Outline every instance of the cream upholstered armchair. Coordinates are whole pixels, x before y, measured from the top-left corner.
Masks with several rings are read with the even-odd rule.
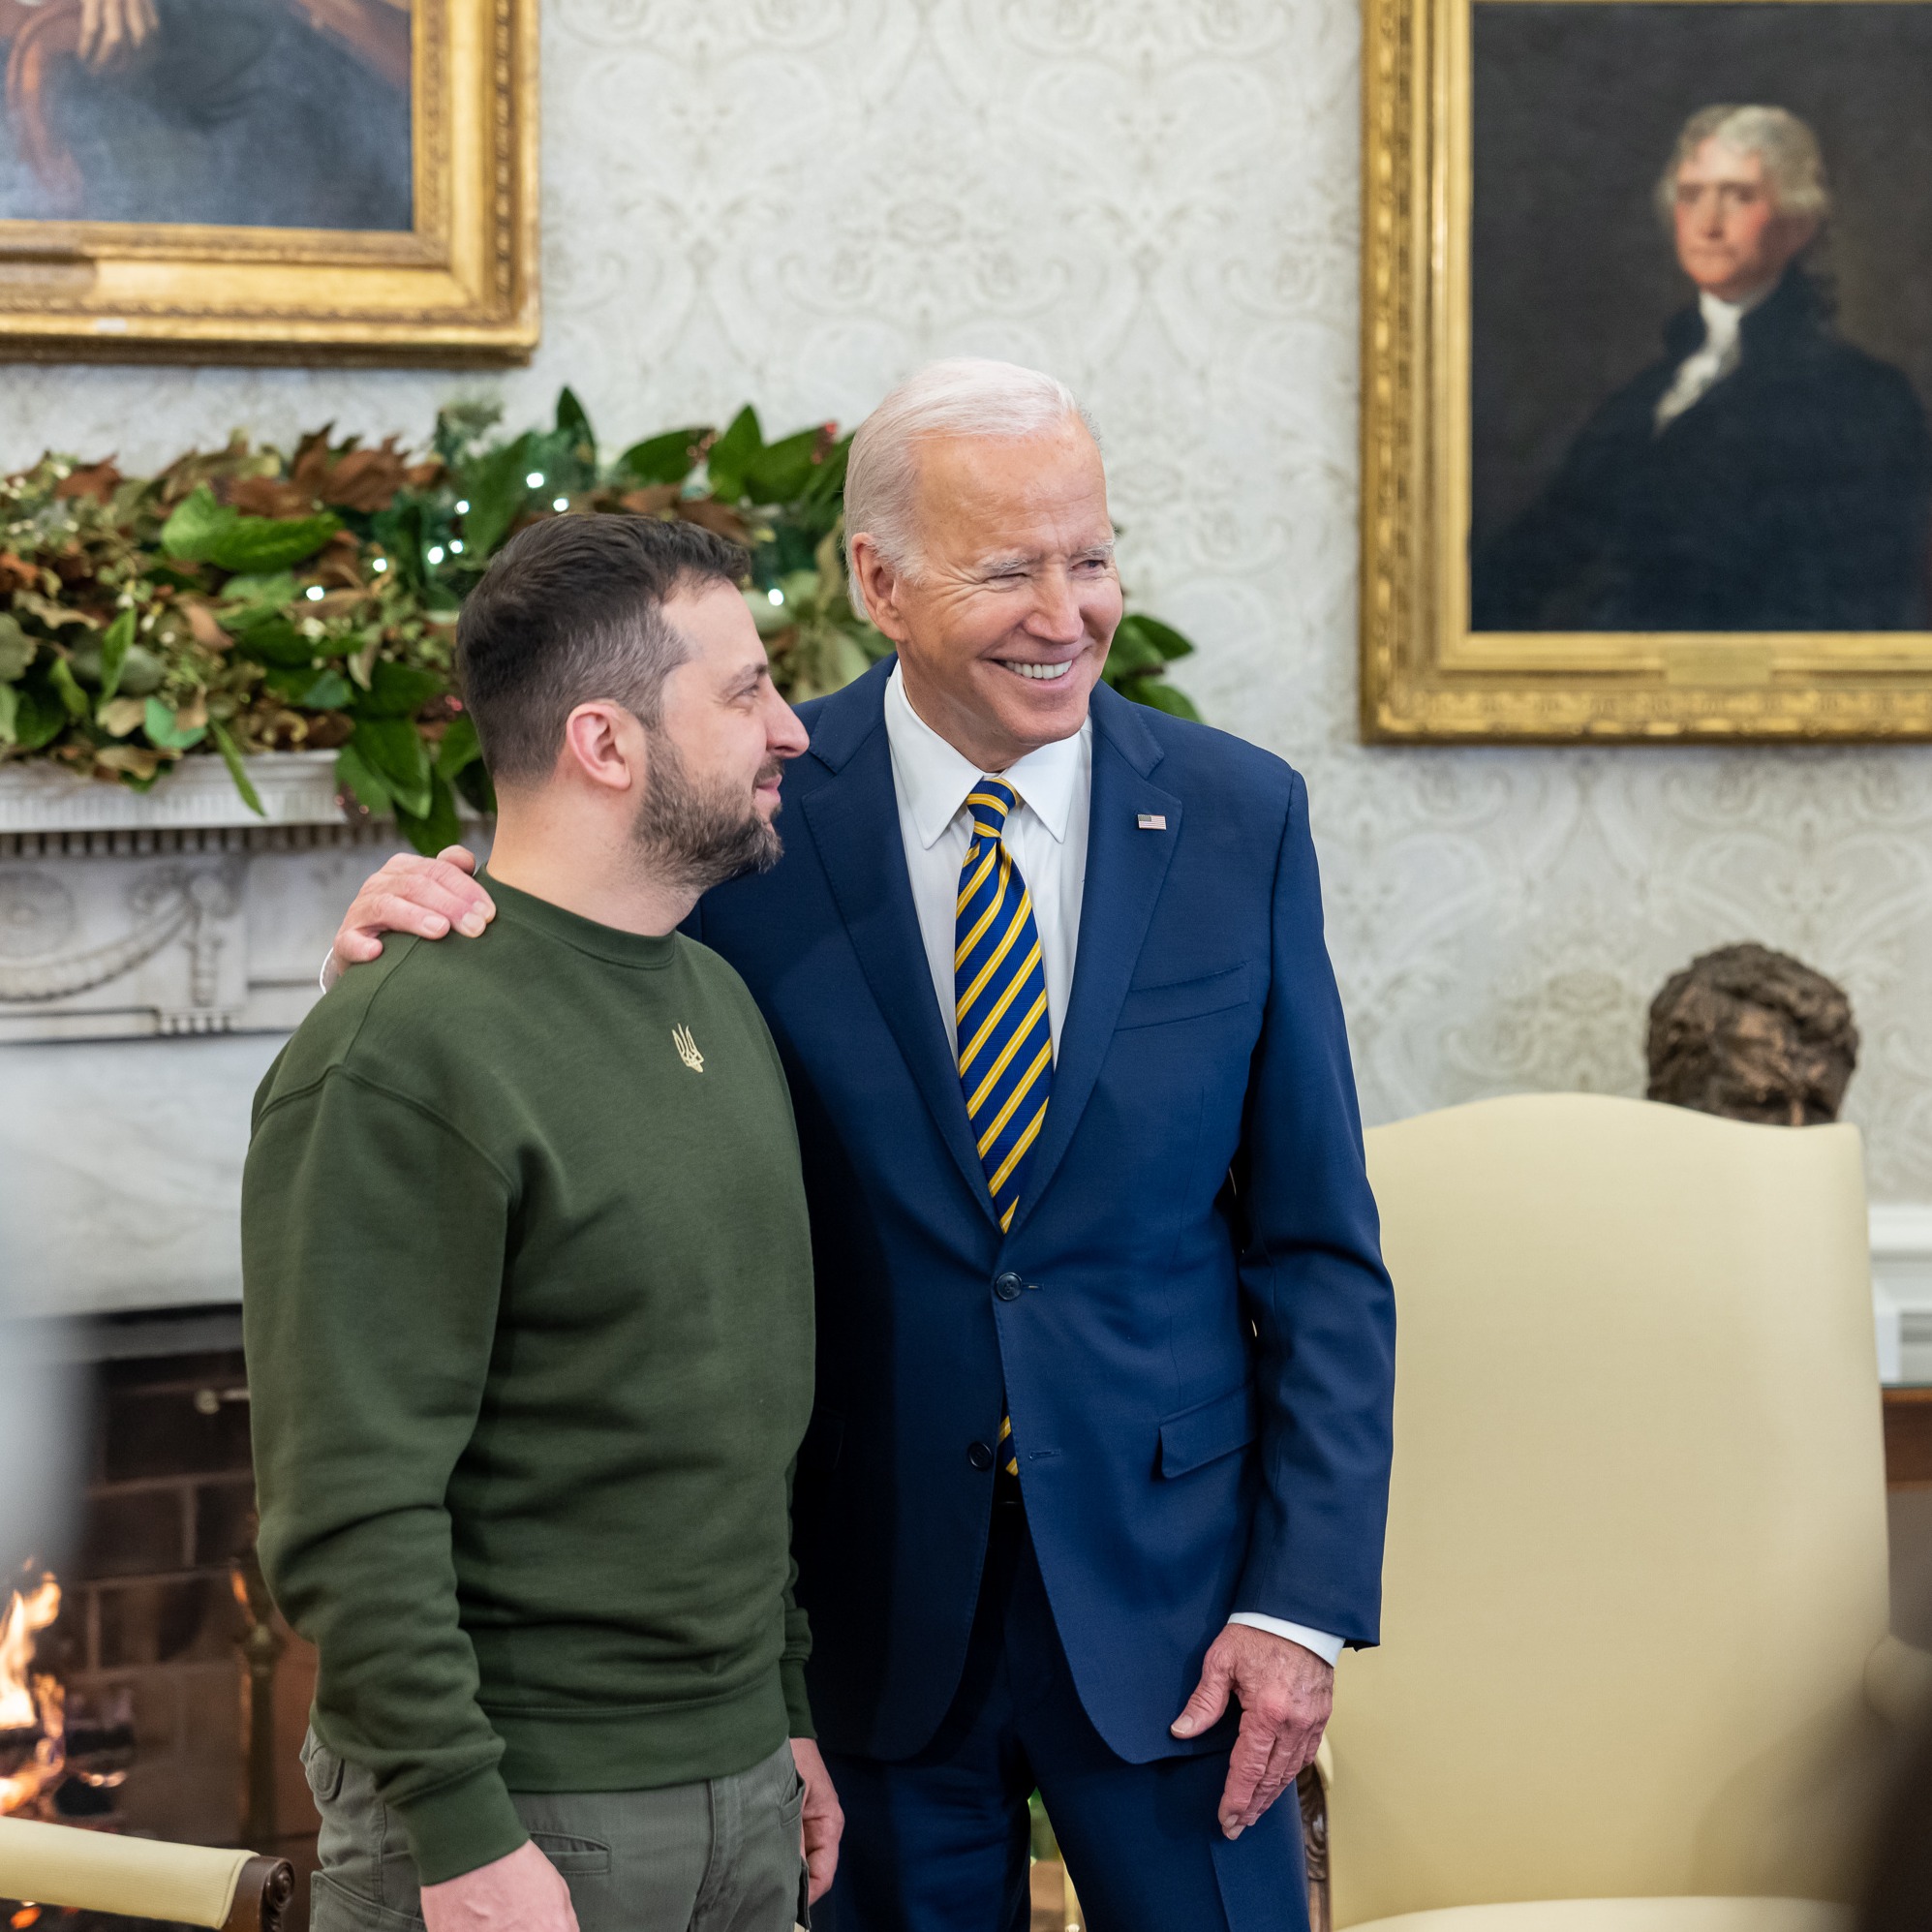
[[[1369,1160],[1398,1300],[1398,1370],[1383,1648],[1342,1661],[1326,1766],[1334,1925],[1399,1932],[1821,1932],[1846,1922],[1861,1834],[1883,1769],[1886,1716],[1901,1717],[1922,1658],[1888,1640],[1885,1488],[1859,1139],[1851,1126],[1792,1129],[1744,1125],[1658,1105],[1579,1094],[1481,1102],[1370,1132]]]

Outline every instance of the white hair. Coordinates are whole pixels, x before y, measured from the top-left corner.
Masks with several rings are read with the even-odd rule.
[[[887,562],[902,573],[918,568],[918,547],[912,529],[916,476],[915,446],[923,438],[960,436],[1017,441],[1049,434],[1071,419],[1094,434],[1091,423],[1067,386],[1045,373],[998,360],[959,356],[927,364],[891,391],[861,424],[852,441],[844,488],[847,574],[856,582],[851,544],[856,534],[869,534]]]
[[[1707,139],[1735,151],[1760,157],[1781,212],[1824,223],[1831,209],[1824,161],[1814,133],[1801,118],[1776,106],[1721,104],[1700,109],[1686,123],[1657,189],[1657,209],[1668,230],[1672,223],[1679,170]]]

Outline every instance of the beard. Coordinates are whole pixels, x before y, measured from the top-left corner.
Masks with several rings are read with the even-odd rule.
[[[770,872],[783,852],[780,833],[758,812],[754,793],[728,783],[704,784],[696,781],[666,735],[652,731],[649,783],[632,828],[636,846],[646,865],[668,883],[700,895],[714,886],[746,874]],[[755,784],[767,783],[781,773],[781,762],[773,759],[758,772]]]

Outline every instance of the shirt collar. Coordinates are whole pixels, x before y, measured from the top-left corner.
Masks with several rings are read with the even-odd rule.
[[[896,782],[923,848],[930,849],[960,812],[982,771],[920,718],[905,693],[900,667],[895,663],[884,695],[884,713]],[[1040,820],[1058,843],[1064,841],[1076,784],[1089,754],[1092,725],[1089,715],[1076,735],[1034,749],[999,774]]]
[[[1707,332],[1707,340],[1722,342],[1736,335],[1744,319],[1763,302],[1772,291],[1768,286],[1733,302],[1704,290],[1699,292],[1699,305]]]

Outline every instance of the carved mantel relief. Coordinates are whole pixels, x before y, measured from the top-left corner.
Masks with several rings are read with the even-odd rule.
[[[344,822],[328,755],[285,754],[250,761],[267,814],[260,819],[242,804],[218,760],[198,761],[146,795],[22,768],[0,770],[0,1042],[92,1039],[288,1029],[297,1024],[316,996],[316,974],[337,914],[358,880],[399,843],[392,824]]]

